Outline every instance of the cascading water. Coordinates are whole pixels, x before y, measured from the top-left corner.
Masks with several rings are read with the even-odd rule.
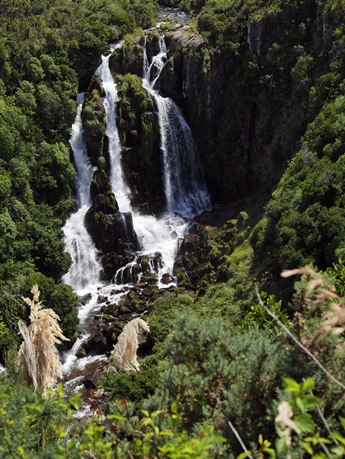
[[[147,56],[146,41],[144,50],[143,65],[143,87],[154,99],[157,105],[161,139],[161,147],[163,162],[163,170],[164,188],[166,199],[166,213],[170,215],[176,213],[185,218],[190,219],[206,210],[211,210],[210,199],[203,179],[197,157],[195,144],[190,129],[177,105],[170,98],[161,96],[154,87],[163,69],[167,51],[163,35],[159,41],[159,51],[150,64]]]
[[[82,106],[84,98],[84,93],[80,93],[77,97],[78,108],[75,122],[72,126],[72,134],[70,139],[70,143],[73,153],[77,175],[75,183],[76,184],[78,210],[70,216],[63,228],[65,239],[66,249],[72,259],[72,266],[63,278],[64,283],[71,285],[80,296],[91,293],[93,299],[85,307],[81,308],[78,313],[80,322],[80,329],[84,328],[91,310],[95,309],[97,288],[99,284],[99,279],[101,270],[101,266],[98,260],[98,253],[93,241],[86,229],[84,225],[85,215],[91,204],[90,191],[90,184],[94,170],[90,163],[87,155],[86,146],[83,139],[83,132],[81,116]],[[88,334],[82,334],[77,340],[72,349],[64,353],[63,358],[63,366],[62,370],[64,375],[74,379],[78,372],[74,367],[77,359],[76,355],[81,346],[83,341],[88,337]],[[90,358],[85,358],[78,364],[82,369],[87,368],[90,363]]]
[[[140,251],[133,255],[133,261],[119,270],[113,278],[116,284],[135,283],[134,266],[144,255],[148,257],[150,270],[158,274],[158,287],[168,287],[160,279],[167,271],[172,277],[177,248],[176,239],[183,236],[188,224],[188,220],[210,208],[210,201],[198,165],[194,144],[190,130],[180,111],[171,99],[162,97],[154,86],[160,75],[166,55],[165,41],[161,38],[159,54],[153,57],[150,64],[145,47],[143,86],[156,103],[158,111],[163,162],[164,189],[167,203],[166,211],[161,219],[157,219],[152,216],[142,216],[133,211],[130,204],[130,192],[123,178],[121,162],[121,146],[116,123],[116,103],[118,99],[116,85],[109,69],[110,54],[102,57],[102,62],[96,73],[101,77],[106,96],[104,102],[107,124],[106,133],[108,140],[112,188],[117,200],[121,212],[132,212],[134,226],[140,245]],[[81,296],[91,292],[91,300],[79,310],[79,320],[84,324],[88,322],[90,314],[101,307],[96,298],[99,294],[106,295],[113,304],[122,296],[121,285],[116,289],[113,284],[106,285],[99,282],[101,266],[97,258],[97,251],[84,225],[84,219],[87,209],[91,206],[90,187],[93,171],[87,157],[83,136],[81,113],[83,94],[78,96],[78,113],[72,129],[73,133],[70,141],[77,171],[76,187],[79,209],[66,223],[64,228],[66,247],[72,258],[73,263],[69,271],[63,278],[64,282],[71,285]],[[83,341],[88,335],[84,333],[69,352],[65,353],[63,371],[73,382],[74,387],[81,383],[84,373],[91,370],[89,366],[106,360],[105,356],[92,356],[77,360],[76,355]],[[161,256],[161,264],[154,263],[157,253]],[[121,42],[110,48],[111,53],[123,44]]]
[[[118,202],[120,212],[132,212],[134,228],[138,237],[141,250],[137,255],[146,256],[152,256],[157,253],[161,253],[162,263],[158,270],[159,279],[163,274],[167,272],[172,275],[174,261],[176,253],[176,237],[183,235],[187,223],[181,218],[171,215],[167,218],[160,220],[150,216],[141,216],[132,209],[130,203],[130,193],[128,187],[124,181],[121,163],[121,146],[116,121],[116,102],[118,98],[116,85],[109,69],[109,59],[110,55],[106,56],[102,56],[102,63],[96,72],[101,77],[106,96],[104,101],[104,105],[107,116],[107,123],[106,134],[108,138],[110,165],[111,172],[110,177],[112,188]],[[126,268],[131,269],[132,262],[127,267],[121,268],[114,278],[115,282],[122,283],[124,279],[123,274]],[[162,287],[167,285],[159,284]]]
[[[71,286],[81,295],[84,288],[88,288],[92,285],[98,282],[101,269],[101,266],[97,259],[97,250],[93,242],[84,225],[84,219],[87,211],[91,204],[90,193],[90,185],[93,172],[93,168],[89,162],[83,137],[83,133],[81,115],[82,105],[84,98],[84,93],[80,93],[77,98],[78,107],[76,119],[72,127],[72,135],[70,140],[70,144],[73,152],[75,164],[77,172],[76,184],[78,208],[77,212],[71,215],[63,228],[65,236],[66,250],[71,255],[72,261],[72,265],[67,274],[63,277],[63,281]]]
[[[123,178],[123,173],[121,163],[121,145],[118,131],[116,123],[116,103],[118,99],[117,89],[109,67],[109,61],[111,54],[106,55],[108,56],[102,55],[102,62],[96,72],[101,78],[103,87],[105,91],[106,96],[104,100],[104,105],[106,112],[106,135],[108,138],[110,162],[110,179],[112,186],[113,193],[114,193],[120,208],[121,212],[126,212],[131,211],[130,200],[129,198],[130,192]],[[122,46],[124,42],[122,41],[110,48],[111,53]]]

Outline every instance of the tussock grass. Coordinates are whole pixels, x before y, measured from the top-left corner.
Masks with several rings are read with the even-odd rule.
[[[39,299],[40,292],[36,283],[32,288],[33,299],[27,298],[22,298],[30,307],[30,317],[31,324],[27,327],[21,320],[18,324],[20,332],[24,339],[19,350],[16,362],[19,369],[18,383],[25,381],[36,390],[40,385],[47,389],[52,388],[56,381],[57,377],[62,377],[59,353],[56,348],[56,344],[61,343],[61,340],[69,340],[63,334],[58,322],[60,317],[51,309],[44,309]]]

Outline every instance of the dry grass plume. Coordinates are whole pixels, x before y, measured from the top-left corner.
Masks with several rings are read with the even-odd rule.
[[[59,353],[56,348],[56,344],[61,343],[61,340],[69,340],[63,334],[61,329],[58,323],[59,317],[52,309],[44,309],[39,299],[40,292],[36,283],[32,288],[33,299],[27,298],[22,298],[30,307],[30,319],[31,323],[28,327],[22,322],[18,322],[19,330],[22,335],[24,340],[20,347],[16,363],[19,369],[19,382],[25,381],[35,389],[42,385],[45,389],[52,388],[56,381],[57,377],[62,377]]]
[[[136,318],[126,324],[118,338],[118,340],[111,354],[111,359],[120,370],[127,372],[132,370],[137,371],[139,370],[139,363],[137,359],[138,337],[139,327],[149,332],[150,330],[147,322],[140,318]]]

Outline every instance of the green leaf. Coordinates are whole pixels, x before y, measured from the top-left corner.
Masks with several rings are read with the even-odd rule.
[[[276,457],[275,450],[271,448],[269,448],[265,447],[267,448],[263,448],[263,452],[267,452],[265,453],[269,454],[270,457],[274,458]]]
[[[313,449],[310,444],[302,441],[301,444],[301,445],[305,450],[306,451],[311,455],[313,455]]]
[[[309,395],[309,394],[303,396],[303,401],[305,408],[305,409],[309,409],[314,408],[321,405],[322,402],[321,399],[313,395]]]
[[[127,419],[122,415],[117,413],[118,414],[111,414],[107,415],[107,419],[112,420],[116,420],[123,421]]]
[[[345,445],[345,437],[343,435],[336,431],[332,432],[334,438],[344,445]]]
[[[306,409],[302,400],[300,397],[296,397],[295,401],[298,408],[304,413],[306,410]]]
[[[235,458],[237,459],[244,459],[248,457],[251,453],[251,451],[247,451],[240,454],[240,455]]]
[[[327,444],[331,444],[332,442],[330,439],[322,437],[319,437],[319,439],[322,443]]]
[[[336,446],[331,448],[331,452],[335,454],[339,457],[343,457],[343,456],[345,452],[345,450],[343,446],[342,445],[338,445]]]
[[[154,421],[150,418],[145,418],[141,421],[141,425],[144,426],[154,426]]]
[[[59,397],[64,397],[65,395],[65,394],[62,383],[59,383],[58,388],[57,387]]]
[[[151,416],[153,419],[159,415],[164,411],[161,410],[157,410],[153,412],[152,411]]]
[[[310,390],[314,389],[315,385],[315,383],[313,379],[311,378],[307,378],[303,383],[302,387],[302,391],[305,392],[309,391]]]
[[[282,454],[286,449],[286,444],[285,437],[280,437],[282,438],[278,438],[275,443],[276,449],[278,455]]]
[[[341,416],[339,416],[339,419],[341,423],[344,430],[345,430],[345,418]]]
[[[315,428],[314,424],[310,415],[305,413],[303,413],[294,417],[293,419],[296,424],[300,429],[303,432],[308,432],[313,433]]]
[[[314,436],[313,437],[307,436],[309,437],[304,437],[304,441],[306,442],[313,443],[311,444],[316,445],[318,443],[318,439]]]
[[[284,390],[285,392],[289,392],[295,394],[299,394],[301,391],[300,385],[294,379],[290,378],[283,378],[283,379],[285,386]]]
[[[173,414],[177,414],[178,410],[177,412],[177,405],[175,401],[173,403],[172,401],[171,407],[171,411]]]

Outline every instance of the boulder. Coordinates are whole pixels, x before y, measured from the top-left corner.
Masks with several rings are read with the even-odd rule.
[[[86,375],[83,382],[86,389],[91,389],[89,388],[95,389],[101,377],[102,373],[100,370],[96,370],[96,371],[91,372]]]
[[[85,216],[85,225],[89,233],[93,239],[97,248],[106,254],[111,252],[122,253],[126,252],[130,248],[132,252],[138,249],[138,243],[136,234],[133,227],[133,222],[131,213],[124,213],[118,212],[110,214],[105,214],[102,212],[97,212],[93,206],[87,212]]]
[[[83,347],[84,348],[86,353],[93,352],[91,353],[99,354],[103,354],[108,351],[108,344],[106,339],[100,331],[95,331],[84,344]]]
[[[168,284],[172,282],[173,282],[173,278],[172,277],[169,273],[164,273],[161,279],[161,280],[163,284]]]

